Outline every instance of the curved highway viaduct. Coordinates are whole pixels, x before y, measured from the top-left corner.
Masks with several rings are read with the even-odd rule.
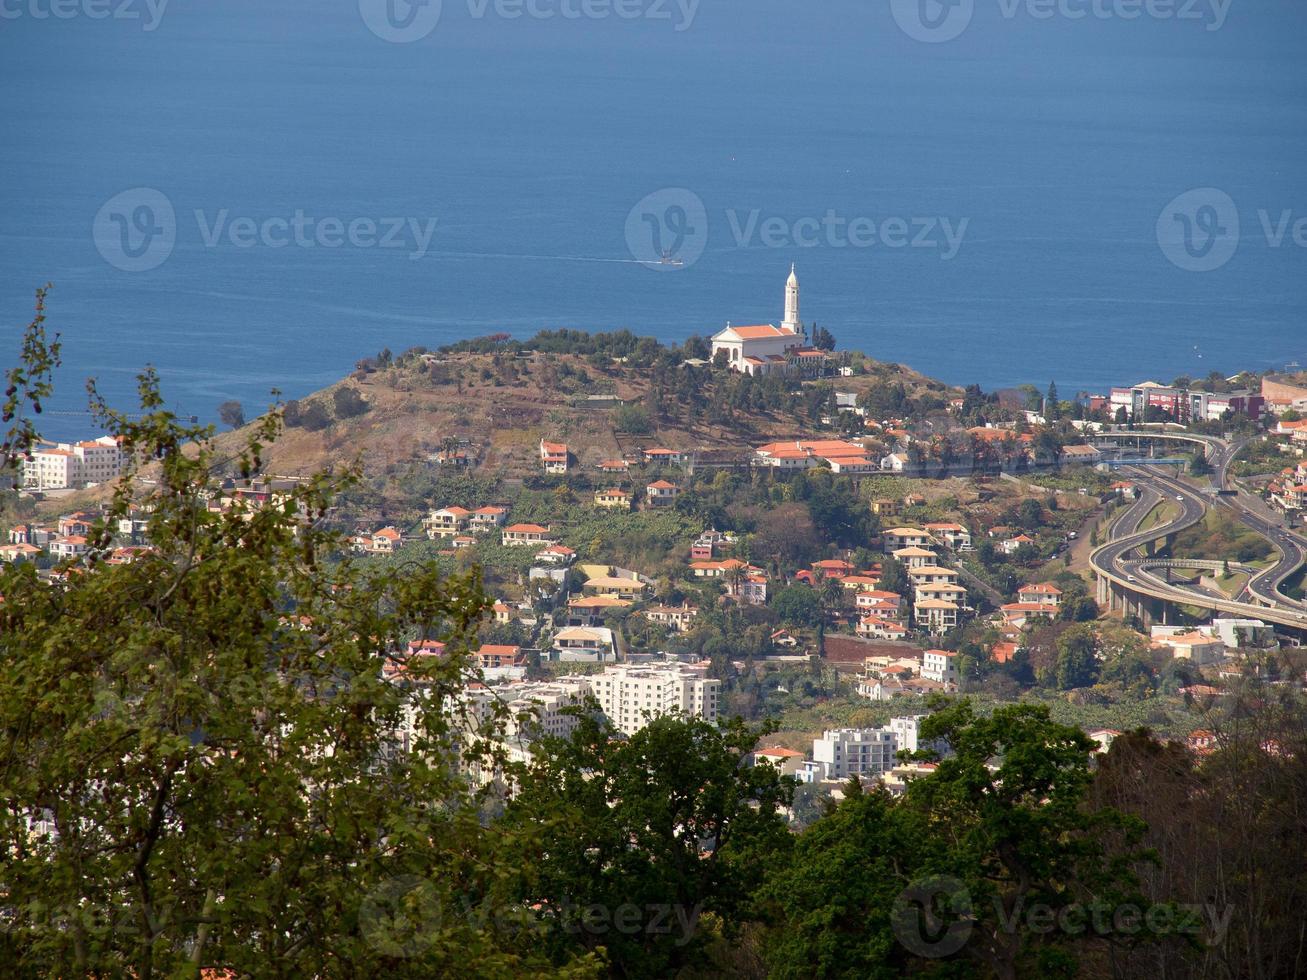
[[[1305,609],[1305,605],[1281,592],[1282,585],[1307,562],[1307,539],[1286,528],[1279,517],[1256,496],[1231,486],[1228,474],[1230,465],[1249,440],[1245,438],[1229,441],[1217,437],[1177,431],[1147,431],[1113,428],[1103,430],[1098,440],[1134,439],[1202,444],[1207,459],[1213,470],[1212,485],[1225,493],[1215,498],[1217,505],[1227,508],[1244,524],[1272,542],[1279,555],[1275,565],[1251,577],[1247,589],[1257,602],[1270,606],[1283,605],[1293,609]],[[1164,474],[1149,474],[1161,486],[1158,493],[1176,495],[1193,492],[1184,483]]]
[[[1141,488],[1140,496],[1114,523],[1111,529],[1112,540],[1093,551],[1089,559],[1098,581],[1098,599],[1101,606],[1136,615],[1145,622],[1158,618],[1165,620],[1171,605],[1182,605],[1270,622],[1299,634],[1307,633],[1307,609],[1298,604],[1291,605],[1281,597],[1271,606],[1226,599],[1175,585],[1153,575],[1134,556],[1139,549],[1160,539],[1167,538],[1201,521],[1208,505],[1203,496],[1185,485],[1139,470],[1134,475]],[[1180,514],[1167,522],[1139,530],[1146,516],[1168,496],[1180,504]]]

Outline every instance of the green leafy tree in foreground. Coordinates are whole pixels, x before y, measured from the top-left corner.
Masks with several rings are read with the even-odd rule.
[[[1036,910],[1051,917],[1100,904],[1113,909],[1130,900],[1141,903],[1132,869],[1146,857],[1136,846],[1144,825],[1109,808],[1092,809],[1085,804],[1092,777],[1088,758],[1095,744],[1077,729],[1052,722],[1045,706],[1011,705],[981,718],[965,698],[938,711],[923,722],[922,737],[947,741],[952,751],[932,774],[912,781],[901,799],[851,786],[846,800],[802,835],[788,864],[778,867],[765,891],[776,921],[767,938],[764,955],[775,976],[895,977],[912,972],[944,977],[1043,977],[1075,975],[1078,957],[1109,940],[1088,929],[1036,929],[1029,917]]]
[[[721,730],[700,720],[659,717],[628,738],[615,737],[612,729],[585,716],[570,739],[551,739],[508,807],[502,825],[517,834],[540,826],[538,847],[523,864],[520,900],[539,911],[544,947],[556,962],[565,963],[587,951],[606,953],[613,976],[662,977],[704,962],[706,948],[717,938],[733,939],[748,914],[764,868],[784,855],[792,840],[778,809],[789,802],[793,786],[770,765],[746,765],[758,735],[737,719]]]
[[[263,507],[214,508],[221,473],[257,474],[263,445],[276,435],[277,412],[262,418],[233,459],[221,460],[208,428],[182,427],[164,407],[155,376],[140,376],[140,417],[114,413],[92,392],[93,408],[121,441],[130,461],[83,563],[61,565],[48,583],[26,562],[0,572],[0,800],[4,869],[0,877],[0,959],[5,977],[196,977],[206,967],[258,978],[533,974],[542,962],[508,925],[452,912],[496,897],[532,828],[484,834],[477,799],[457,773],[455,748],[475,756],[478,745],[458,737],[451,705],[467,679],[467,642],[487,603],[474,576],[445,579],[429,564],[368,574],[350,560],[328,561],[340,544],[320,523],[349,477],[317,476]],[[47,395],[59,348],[46,337],[40,310],[24,336],[21,366],[9,372],[9,447],[23,446],[32,432],[22,407]],[[132,503],[148,510],[151,551],[128,563],[111,562],[110,528]],[[442,637],[450,655],[407,664],[409,692],[382,678],[409,638]],[[406,696],[413,715],[414,752],[396,753],[393,735],[406,719]]]

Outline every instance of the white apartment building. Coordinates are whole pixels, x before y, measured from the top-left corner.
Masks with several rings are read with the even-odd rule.
[[[583,703],[590,692],[585,678],[563,678],[549,682],[526,682],[468,689],[454,707],[454,725],[467,738],[490,734],[489,721],[500,708],[506,713],[497,741],[518,744],[548,736],[567,737],[576,728],[578,717],[563,710]],[[415,684],[415,697],[406,707],[400,727],[395,734],[400,750],[411,751],[416,737],[417,709],[416,694],[423,686]],[[415,683],[403,673],[391,677],[393,682]]]
[[[632,734],[645,726],[651,718],[673,713],[679,713],[717,724],[721,682],[681,666],[660,667],[625,665],[616,665],[585,678],[605,715],[616,728],[626,734]]]
[[[893,731],[879,728],[860,729],[846,728],[825,731],[821,738],[813,740],[813,759],[805,761],[802,779],[807,782],[818,782],[826,780],[845,780],[855,775],[879,776],[893,768],[896,763],[896,738]]]
[[[122,471],[123,455],[115,437],[105,436],[95,440],[72,443],[47,444],[37,448],[24,460],[22,482],[24,487],[31,490],[45,490],[78,488],[115,479]]]
[[[921,676],[927,679],[946,684],[956,685],[958,680],[958,656],[956,652],[933,649],[924,651],[922,662]]]
[[[921,720],[927,716],[923,714],[890,719],[890,731],[894,734],[898,749],[904,751],[919,751],[919,725]]]
[[[942,755],[947,754],[948,746],[941,741],[928,742],[920,738],[920,724],[927,714],[892,718],[888,727],[858,729],[852,728],[829,730],[813,742],[813,758],[804,762],[802,771],[796,774],[801,781],[845,780],[855,775],[880,777],[901,766],[896,757],[899,751],[917,751],[924,748],[934,749]]]

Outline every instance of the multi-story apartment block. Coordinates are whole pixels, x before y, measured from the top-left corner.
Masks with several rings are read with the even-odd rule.
[[[603,712],[617,729],[627,734],[639,731],[653,718],[674,713],[679,713],[715,724],[718,717],[721,682],[682,666],[658,667],[615,665],[586,678]]]
[[[813,758],[804,764],[804,781],[844,780],[854,776],[872,775],[877,776],[890,770],[896,763],[896,740],[893,731],[877,728],[860,729],[854,728],[827,730],[820,738],[813,740]]]
[[[120,474],[123,463],[123,454],[115,437],[105,436],[95,440],[72,443],[47,444],[33,450],[24,461],[22,483],[26,489],[45,490],[79,488],[113,480]]]

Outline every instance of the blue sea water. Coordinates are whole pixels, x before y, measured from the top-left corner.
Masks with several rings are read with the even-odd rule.
[[[900,27],[906,0],[681,0],[532,0],[536,16],[515,0],[443,0],[438,24],[420,40],[390,44],[367,27],[381,0],[170,0],[155,25],[147,0],[4,0],[0,5],[0,310],[11,353],[37,284],[54,281],[49,322],[64,334],[65,362],[48,434],[84,432],[82,379],[94,374],[114,402],[130,404],[135,373],[148,362],[160,369],[170,405],[210,420],[228,397],[261,407],[274,387],[292,398],[338,378],[361,356],[505,330],[523,336],[542,328],[628,329],[673,341],[733,323],[779,321],[785,275],[797,263],[803,312],[849,345],[955,383],[1058,385],[1065,394],[1139,380],[1307,362],[1307,229],[1294,241],[1293,223],[1307,216],[1307,7],[1286,0],[1107,0],[961,0],[972,18],[955,40],[925,43]],[[229,236],[299,212],[307,219],[436,221],[425,255],[407,225],[398,248],[285,244],[280,224],[247,247]],[[127,270],[105,204],[139,187],[162,195],[175,212],[175,243],[158,266]],[[1194,221],[1238,222],[1237,248],[1209,272],[1180,267],[1158,243],[1159,216],[1179,194],[1202,187]],[[627,216],[652,193],[666,246],[692,261],[653,268],[634,260]],[[821,230],[825,215],[878,230],[873,245]],[[949,258],[937,218],[964,232]],[[689,200],[705,208],[683,222],[666,206]],[[932,246],[893,245],[897,223]],[[118,221],[138,219],[130,195]]]

